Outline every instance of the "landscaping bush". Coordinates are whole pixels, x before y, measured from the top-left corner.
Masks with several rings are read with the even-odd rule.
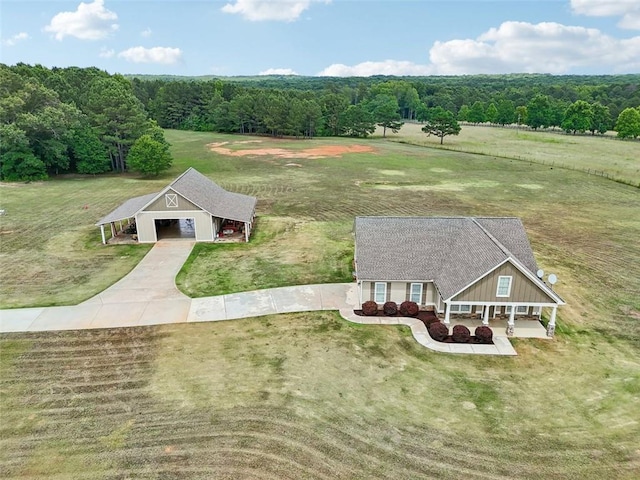
[[[364,315],[369,316],[376,316],[378,313],[378,306],[376,302],[374,301],[367,301],[362,304],[362,311]]]
[[[401,303],[400,307],[400,311],[401,315],[413,317],[418,315],[419,311],[419,306],[414,302],[410,301],[406,301]]]
[[[396,315],[398,311],[398,307],[396,303],[397,302],[389,301],[383,304],[383,311],[385,315],[391,316]]]
[[[441,321],[437,318],[438,317],[432,316],[422,320],[425,325],[427,328],[433,323]]]
[[[431,337],[435,340],[441,342],[445,340],[449,334],[449,330],[447,326],[443,323],[438,321],[431,323],[428,327],[428,331]]]
[[[478,342],[484,344],[492,344],[492,336],[493,334],[491,328],[483,325],[476,327],[474,334]]]
[[[462,325],[457,325],[453,327],[452,334],[452,338],[455,343],[469,343],[471,335],[469,330],[466,326]]]

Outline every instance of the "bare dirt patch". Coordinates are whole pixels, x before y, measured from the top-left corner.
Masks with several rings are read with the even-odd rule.
[[[376,151],[373,147],[362,145],[328,145],[297,150],[275,147],[277,148],[265,148],[243,149],[236,150],[226,147],[231,142],[217,142],[208,144],[211,151],[224,155],[234,157],[257,156],[271,156],[286,159],[304,158],[313,159],[319,159],[333,157],[339,157],[345,154],[354,153],[372,153]],[[230,145],[252,143],[259,143],[262,141],[257,140],[255,141],[244,141],[231,143]]]

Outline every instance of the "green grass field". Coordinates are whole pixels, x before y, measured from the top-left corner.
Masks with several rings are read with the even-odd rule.
[[[190,165],[228,189],[258,196],[258,223],[251,243],[244,245],[198,245],[178,279],[181,289],[194,297],[269,286],[344,280],[351,273],[351,227],[354,215],[515,215],[522,218],[541,267],[559,274],[557,289],[569,304],[560,310],[555,340],[514,340],[518,358],[442,355],[419,347],[406,328],[352,325],[330,312],[281,315],[230,322],[62,333],[0,335],[0,476],[6,478],[283,478],[636,479],[640,473],[640,243],[640,192],[636,188],[580,172],[521,161],[421,147],[385,140],[322,139],[303,141],[261,139],[261,145],[295,149],[341,144],[374,146],[375,152],[332,158],[225,157],[208,151],[206,143],[245,140],[239,137],[169,131],[175,159],[173,170],[157,180],[139,180],[133,177],[73,178],[41,183],[0,187],[1,202],[8,214],[0,218],[2,306],[73,303],[94,294],[133,267],[148,247],[100,246],[95,221],[128,197],[158,190]],[[595,166],[600,161],[579,137],[571,155],[588,155]],[[533,154],[542,142],[523,136],[519,149]],[[487,145],[498,142],[499,129],[483,129]]]
[[[597,175],[607,175],[611,178],[640,187],[640,141],[621,141],[610,135],[599,137],[566,135],[558,132],[537,131],[466,125],[458,136],[446,136],[442,148],[466,152],[498,156],[542,163],[590,172]],[[440,138],[429,137],[421,131],[422,124],[406,123],[398,133],[386,132],[389,140],[427,146],[439,147]],[[381,137],[381,129],[377,134]]]

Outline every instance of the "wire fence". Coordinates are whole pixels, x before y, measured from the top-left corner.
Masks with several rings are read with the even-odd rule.
[[[591,175],[602,177],[618,183],[631,186],[640,189],[640,183],[624,178],[603,170],[599,170],[591,168],[587,168],[555,161],[555,160],[550,161],[531,157],[524,157],[517,155],[512,155],[476,150],[469,148],[452,147],[444,145],[427,144],[399,139],[399,143],[427,146],[444,150],[481,155],[520,161],[577,171]],[[498,124],[476,124],[465,122],[458,122],[462,125],[473,127],[474,126],[524,130],[534,132],[541,132],[554,133],[564,135],[573,135],[564,131],[557,129],[534,129],[525,125],[507,125],[503,126]],[[622,139],[612,135],[597,135],[596,138],[601,138],[614,140],[640,143],[640,139]],[[576,136],[586,136],[591,137],[591,134],[576,134]],[[418,124],[421,122],[410,122]]]

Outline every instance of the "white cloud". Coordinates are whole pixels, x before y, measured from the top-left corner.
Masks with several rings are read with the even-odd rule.
[[[270,68],[268,69],[260,72],[259,75],[298,75],[298,73],[293,70],[289,68]]]
[[[333,64],[327,67],[317,74],[319,76],[334,76],[338,77],[359,76],[363,77],[377,75],[413,76],[424,75],[429,75],[434,73],[433,67],[426,65],[422,65],[406,61],[386,60],[384,61],[371,61],[363,62],[353,66],[349,66],[342,64]]]
[[[312,3],[330,3],[331,0],[279,0],[275,1],[269,0],[235,0],[235,3],[228,3],[223,6],[221,10],[226,13],[235,14],[239,14],[244,18],[251,21],[266,21],[270,20],[291,22],[297,20],[303,12],[309,8]]]
[[[103,47],[100,49],[99,56],[99,57],[104,58],[112,58],[115,54],[115,50],[111,49],[108,49],[107,47]]]
[[[118,29],[117,18],[117,14],[104,8],[104,0],[94,0],[94,3],[80,3],[76,11],[72,12],[61,12],[55,15],[51,20],[50,24],[44,27],[45,31],[53,33],[57,40],[61,40],[66,36],[70,36],[85,40],[98,40],[106,37],[111,33]]]
[[[141,32],[140,33],[141,36],[147,38],[151,36],[152,34],[152,30],[149,28],[147,28]]]
[[[560,74],[569,72],[574,68],[607,67],[616,72],[626,72],[637,71],[640,67],[640,36],[627,39],[617,39],[600,32],[599,30],[548,22],[536,24],[509,21],[480,35],[477,39],[454,40],[445,42],[436,42],[430,50],[430,60],[438,74],[508,73],[517,72],[531,72]]]
[[[118,57],[124,58],[126,60],[133,63],[152,63],[168,65],[178,63],[182,58],[182,52],[179,48],[161,47],[145,48],[141,46],[133,47],[118,53]]]
[[[573,11],[578,14],[601,17],[613,16],[622,17],[618,24],[621,28],[632,29],[640,29],[640,1],[636,0],[571,0],[571,6]]]
[[[21,32],[19,33],[14,35],[9,38],[2,40],[1,43],[4,46],[13,46],[17,44],[18,42],[29,39],[31,37],[25,32]]]
[[[632,73],[640,70],[640,36],[624,39],[614,38],[603,33],[599,30],[548,22],[536,24],[509,21],[487,31],[475,39],[459,39],[443,42],[435,42],[429,52],[430,64],[418,64],[406,61],[387,60],[377,62],[369,61],[350,66],[342,64],[333,64],[318,73],[319,76],[361,76],[384,75],[408,76],[425,75],[456,75],[486,73],[544,73],[561,74],[570,73],[574,69],[591,69],[619,73]]]

